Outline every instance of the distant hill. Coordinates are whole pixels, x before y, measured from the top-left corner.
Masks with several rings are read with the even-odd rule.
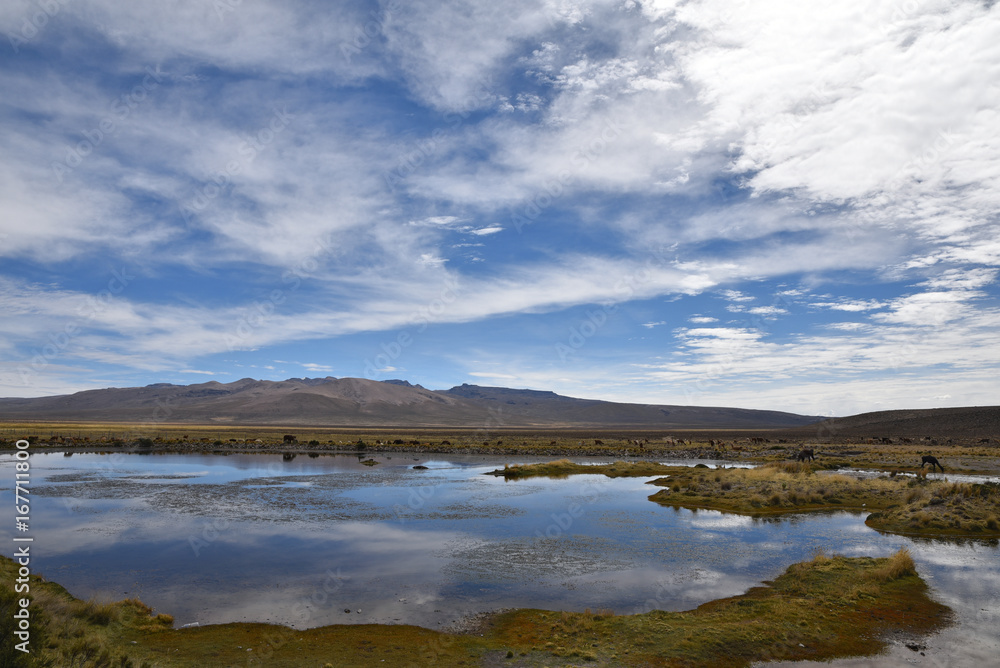
[[[225,384],[214,381],[191,385],[155,384],[144,387],[93,390],[53,397],[0,399],[0,420],[163,422],[167,423],[325,426],[502,428],[507,427],[552,427],[688,429],[778,429],[808,425],[822,418],[782,412],[718,407],[642,405],[573,398],[543,391],[464,385],[436,392],[402,380],[374,381],[365,379],[328,377],[266,381],[247,378]]]
[[[827,419],[809,426],[808,430],[795,429],[795,434],[836,438],[847,437],[899,437],[920,438],[926,436],[934,438],[1000,438],[1000,406],[970,407],[927,409],[893,410],[864,413],[847,417]]]
[[[769,429],[813,424],[822,418],[775,411],[742,409],[736,408],[632,404],[571,398],[548,391],[522,390],[464,384],[438,393],[473,400],[499,411],[509,419],[534,423],[541,418],[552,423],[572,425],[605,425],[643,427],[668,426],[673,429],[735,428],[750,429]]]

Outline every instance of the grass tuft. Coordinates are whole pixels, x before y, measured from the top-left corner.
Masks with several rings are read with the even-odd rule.
[[[889,582],[904,577],[917,574],[916,567],[911,554],[907,548],[901,548],[882,565],[873,570],[869,574],[869,578],[881,582]]]

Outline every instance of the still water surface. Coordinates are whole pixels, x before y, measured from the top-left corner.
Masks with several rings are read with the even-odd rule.
[[[712,511],[673,510],[648,501],[649,479],[611,479],[596,475],[509,481],[483,474],[517,460],[492,457],[395,453],[376,457],[378,466],[363,466],[357,456],[335,455],[284,461],[280,455],[85,455],[35,454],[31,456],[33,568],[83,598],[116,599],[135,596],[175,618],[177,624],[267,621],[304,628],[333,623],[409,623],[439,629],[468,614],[501,608],[610,609],[622,615],[654,609],[683,610],[717,598],[739,594],[822,550],[852,556],[884,556],[908,546],[937,599],[957,610],[958,624],[927,641],[926,657],[898,645],[889,657],[842,665],[1000,665],[1000,551],[995,543],[928,541],[879,534],[864,525],[864,514],[841,512],[760,520]],[[0,456],[0,488],[11,489],[13,459]],[[10,546],[12,527],[3,526],[0,535]]]

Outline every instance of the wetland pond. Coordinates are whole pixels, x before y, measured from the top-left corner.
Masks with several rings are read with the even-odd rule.
[[[396,453],[372,455],[378,465],[364,465],[358,455],[299,456],[287,461],[281,455],[85,454],[32,453],[32,570],[64,586],[77,597],[112,601],[132,596],[175,618],[177,625],[256,621],[306,628],[329,624],[402,623],[442,629],[471,614],[503,608],[609,609],[618,614],[690,609],[708,601],[741,593],[817,553],[881,557],[907,546],[935,599],[955,609],[956,624],[922,641],[927,656],[894,641],[887,657],[832,662],[836,666],[935,664],[946,657],[949,666],[1000,665],[1000,552],[995,541],[941,541],[880,534],[864,525],[865,513],[814,513],[759,519],[717,512],[674,509],[650,502],[650,478],[608,478],[598,475],[512,480],[483,475],[499,466],[540,461],[498,457]],[[14,456],[0,455],[1,489],[12,490]],[[12,526],[4,526],[0,534],[11,546]],[[609,460],[573,458],[600,464]]]

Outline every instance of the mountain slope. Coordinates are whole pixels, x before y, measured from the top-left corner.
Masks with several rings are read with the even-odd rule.
[[[665,424],[674,429],[731,428],[762,429],[799,426],[810,424],[822,418],[772,411],[717,407],[677,406],[631,404],[570,398],[552,392],[486,387],[464,384],[439,393],[478,401],[514,421],[531,422],[544,419],[552,422],[583,425],[592,424],[626,425],[638,427],[655,427]]]
[[[813,435],[817,434],[834,438],[887,437],[901,437],[918,438],[927,436],[934,438],[997,438],[1000,434],[1000,406],[966,407],[877,411],[839,418],[828,419],[810,426],[809,433]]]
[[[506,427],[618,427],[688,429],[711,428],[785,428],[805,425],[820,419],[788,413],[728,408],[627,404],[567,397],[550,392],[464,385],[441,391],[433,391],[398,380],[381,382],[364,379],[327,377],[319,379],[291,379],[283,381],[265,381],[246,378],[226,384],[214,381],[186,386],[160,383],[144,387],[91,390],[70,395],[25,399],[12,398],[0,399],[0,419],[64,421],[82,420],[169,423],[220,423],[258,425],[345,426],[437,426],[496,429]]]

